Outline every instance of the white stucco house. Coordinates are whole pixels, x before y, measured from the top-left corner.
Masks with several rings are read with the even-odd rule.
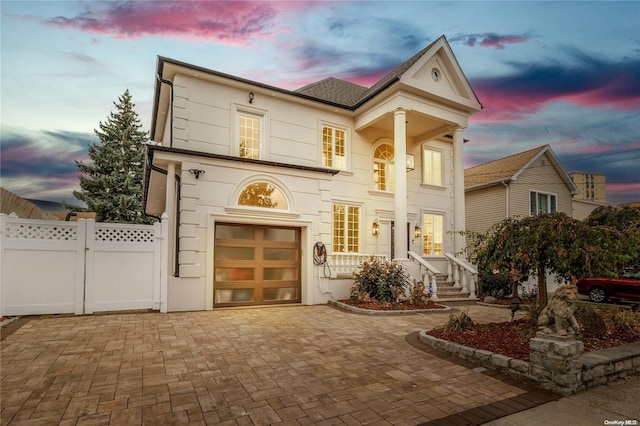
[[[447,273],[452,263],[448,256],[462,250],[465,239],[450,232],[465,229],[463,140],[469,117],[482,107],[456,59],[444,35],[368,88],[331,77],[292,91],[162,57],[158,58],[151,133],[152,143],[148,148],[144,193],[146,213],[169,216],[171,235],[167,306],[169,311],[213,309],[217,307],[290,303],[315,304],[348,297],[352,272],[372,254],[407,263],[412,270]]]

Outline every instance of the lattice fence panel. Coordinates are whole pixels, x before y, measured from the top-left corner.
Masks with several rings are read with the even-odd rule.
[[[154,233],[153,229],[120,228],[96,227],[95,232],[95,241],[102,242],[123,242],[146,243],[150,243],[154,241]]]
[[[9,223],[7,226],[7,238],[21,240],[77,240],[78,238],[77,226],[53,225],[43,225],[13,224]]]

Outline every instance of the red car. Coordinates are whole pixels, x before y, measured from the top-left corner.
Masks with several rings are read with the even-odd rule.
[[[640,303],[640,270],[625,270],[621,273],[619,278],[582,278],[577,281],[578,294],[587,295],[592,302],[604,302],[609,299],[617,301],[628,301],[634,303]]]

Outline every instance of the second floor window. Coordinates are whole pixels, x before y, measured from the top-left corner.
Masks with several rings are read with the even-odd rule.
[[[394,150],[392,145],[384,143],[379,146],[375,149],[373,163],[373,173],[374,189],[381,191],[394,192]]]
[[[440,151],[427,148],[423,148],[423,183],[429,185],[442,186],[443,182],[442,174],[443,170],[442,157],[442,152]]]
[[[530,194],[530,215],[533,216],[538,214],[547,213],[555,213],[557,210],[557,203],[556,196],[554,195],[542,193],[541,192],[531,191]]]
[[[246,158],[257,159],[261,158],[262,134],[262,117],[252,114],[241,112],[239,115],[238,129],[239,141],[239,156],[242,158]]]
[[[327,126],[322,126],[322,148],[323,166],[346,170],[346,130],[334,128]]]
[[[359,206],[344,204],[333,204],[333,223],[332,248],[334,253],[359,253],[360,210]]]

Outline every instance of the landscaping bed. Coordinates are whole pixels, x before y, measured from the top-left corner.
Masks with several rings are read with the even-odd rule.
[[[418,304],[407,301],[391,302],[382,302],[375,300],[370,300],[366,301],[362,300],[356,300],[347,299],[338,301],[342,303],[356,308],[380,311],[400,311],[415,310],[438,309],[446,309],[446,307],[432,302]]]
[[[529,340],[534,337],[538,327],[533,319],[522,319],[509,322],[482,324],[474,324],[466,330],[445,330],[444,327],[428,331],[427,334],[437,338],[453,342],[476,349],[484,350],[529,362]],[[608,329],[602,337],[593,337],[577,336],[583,341],[585,352],[589,352],[635,342],[640,340],[640,314],[636,313],[613,310],[600,312]]]

